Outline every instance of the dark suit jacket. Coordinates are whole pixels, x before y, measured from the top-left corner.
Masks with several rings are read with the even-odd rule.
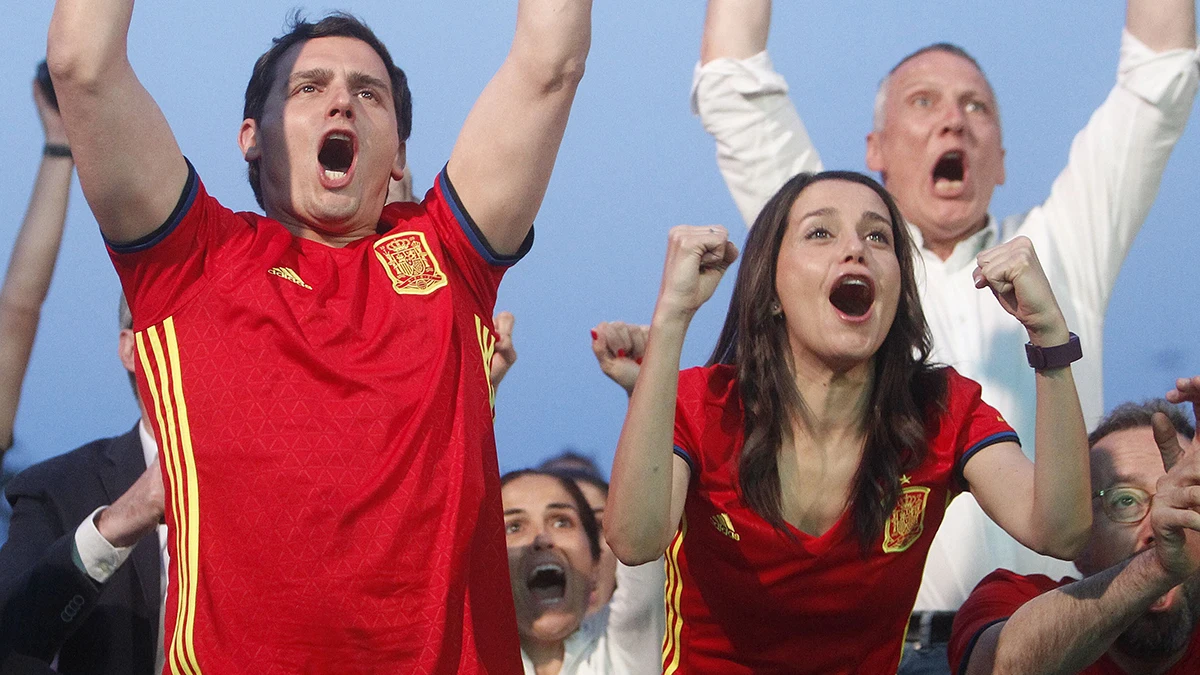
[[[137,543],[130,556],[104,585],[97,584],[73,562],[75,529],[98,507],[114,503],[146,469],[137,426],[122,436],[94,441],[73,451],[30,467],[9,481],[4,492],[13,509],[7,541],[0,550],[0,672],[32,657],[49,663],[57,653],[59,673],[122,674],[153,674],[158,634],[160,562],[157,535],[153,531]]]

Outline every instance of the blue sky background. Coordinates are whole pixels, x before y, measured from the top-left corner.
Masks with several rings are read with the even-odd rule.
[[[498,391],[496,425],[501,469],[526,467],[568,445],[592,453],[607,470],[623,417],[625,394],[601,375],[590,352],[588,330],[601,320],[648,321],[656,294],[667,230],[674,223],[726,223],[739,241],[746,232],[715,167],[712,142],[688,111],[687,98],[703,20],[702,0],[595,1],[593,49],[545,204],[537,221],[537,241],[530,255],[507,275],[498,306],[516,313],[519,362]],[[919,0],[886,3],[780,0],[770,45],[778,68],[788,77],[799,109],[829,168],[864,169],[863,151],[877,79],[902,56],[927,43],[949,39],[975,53],[993,82],[1003,109],[1009,183],[996,192],[992,211],[999,216],[1026,210],[1044,199],[1054,177],[1064,166],[1069,143],[1113,85],[1125,3]],[[130,427],[138,414],[116,354],[116,281],[93,219],[75,185],[58,269],[44,313],[16,424],[20,449],[5,461],[20,467]],[[143,83],[157,99],[210,192],[235,209],[255,208],[236,141],[244,88],[252,63],[280,31],[293,2],[193,3],[142,0],[136,7],[130,40],[130,57]],[[1107,317],[1106,403],[1163,394],[1177,375],[1200,373],[1195,337],[1200,326],[1194,306],[1200,226],[1197,204],[1200,133],[1193,122],[1174,153],[1157,202],[1124,267]],[[422,193],[446,160],[467,111],[508,50],[515,16],[515,1],[442,0],[435,2],[368,2],[302,6],[314,17],[336,7],[357,13],[376,30],[410,78],[416,108],[408,156]],[[0,247],[6,260],[29,195],[43,140],[28,85],[43,51],[51,1],[7,6],[0,51],[0,83],[7,103],[0,107],[0,202],[9,216],[0,221]],[[716,338],[733,279],[728,279],[694,322],[684,354],[685,366],[702,361]]]

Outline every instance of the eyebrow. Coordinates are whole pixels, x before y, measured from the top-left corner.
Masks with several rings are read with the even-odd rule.
[[[293,73],[288,79],[288,83],[292,84],[299,81],[311,81],[324,83],[333,79],[333,72],[329,69],[319,67]]]
[[[369,74],[355,71],[349,74],[348,83],[351,89],[355,89],[367,87],[379,89],[391,93],[390,83]],[[326,83],[334,80],[334,73],[331,69],[319,67],[296,72],[288,78],[289,85],[301,81],[310,81],[320,83]]]
[[[551,503],[546,505],[547,510],[555,509],[575,511],[577,512],[577,508],[569,503]],[[523,514],[526,512],[524,508],[512,508],[510,509],[505,509],[503,515],[505,516]]]
[[[348,83],[352,89],[364,88],[365,87],[379,89],[389,93],[391,92],[391,88],[390,83],[368,74],[360,72],[352,72],[348,78]]]
[[[860,219],[859,223],[870,222],[878,222],[890,226],[892,221],[888,218],[874,211],[865,211]],[[824,207],[810,212],[804,215],[800,220],[802,222],[812,217],[830,216],[838,214],[838,210],[833,207]]]

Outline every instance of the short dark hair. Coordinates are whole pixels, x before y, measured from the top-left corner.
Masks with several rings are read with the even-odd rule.
[[[285,53],[293,46],[315,38],[330,37],[348,37],[360,40],[372,48],[382,60],[389,74],[397,122],[398,138],[403,143],[410,137],[412,122],[412,101],[406,75],[394,62],[387,49],[370,28],[358,18],[343,12],[331,13],[315,23],[308,22],[298,10],[289,17],[284,35],[274,39],[272,45],[256,62],[246,89],[243,119],[261,120],[266,101],[277,74],[275,69]],[[264,209],[258,159],[248,162],[248,177],[257,202]]]
[[[1089,449],[1105,437],[1116,432],[1133,428],[1150,427],[1153,414],[1160,412],[1166,416],[1179,434],[1191,440],[1195,435],[1195,428],[1182,410],[1164,399],[1158,398],[1137,402],[1128,402],[1118,405],[1104,418],[1088,436]]]
[[[583,529],[588,540],[590,553],[593,561],[598,561],[601,553],[600,542],[600,530],[594,514],[582,492],[572,479],[555,473],[534,469],[522,469],[509,472],[503,475],[500,482],[501,488],[516,479],[528,476],[544,476],[557,480],[570,496],[575,504]]]
[[[880,536],[901,492],[900,476],[922,462],[928,451],[926,416],[945,402],[946,372],[930,362],[931,337],[921,305],[915,275],[917,249],[895,201],[879,183],[864,174],[846,171],[828,171],[816,174],[802,173],[792,178],[764,205],[747,238],[723,329],[708,364],[734,364],[744,411],[744,443],[738,461],[738,478],[742,500],[778,530],[789,534],[783,516],[778,456],[783,440],[783,421],[808,411],[796,386],[785,321],[772,307],[779,256],[793,204],[802,192],[815,183],[830,180],[848,181],[868,187],[881,198],[889,214],[894,252],[899,264],[901,286],[895,318],[874,358],[874,382],[867,409],[865,450],[853,482],[849,509],[863,553]]]
[[[581,481],[591,484],[607,494],[609,486],[594,458],[569,447],[555,455],[541,462],[536,468],[540,471],[561,475],[576,481]]]

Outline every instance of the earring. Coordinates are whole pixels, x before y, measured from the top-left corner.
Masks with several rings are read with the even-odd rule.
[[[776,300],[771,303],[770,307],[770,311],[772,315],[777,317],[782,315],[782,309],[780,303]]]

